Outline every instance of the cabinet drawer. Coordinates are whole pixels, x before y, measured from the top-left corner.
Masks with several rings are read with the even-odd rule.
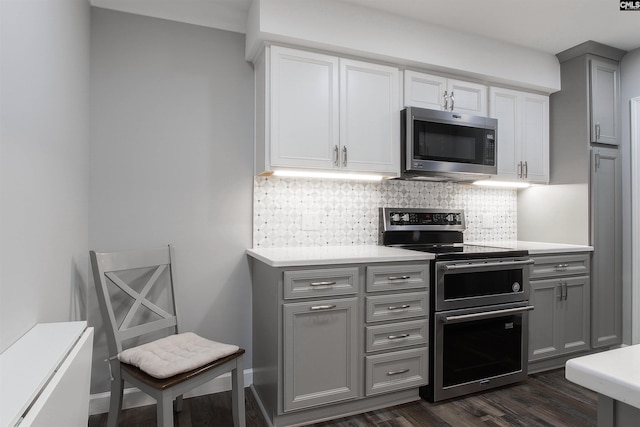
[[[412,349],[370,356],[366,356],[366,392],[366,396],[425,385],[428,383],[428,353],[426,348],[421,349]]]
[[[358,292],[359,280],[359,271],[357,267],[351,267],[347,268],[339,268],[289,271],[284,271],[284,299],[319,297],[356,294]]]
[[[533,257],[534,263],[530,279],[576,275],[589,275],[590,271],[590,253],[579,254],[546,256],[537,256]]]
[[[367,292],[387,291],[423,288],[428,286],[429,277],[428,270],[429,264],[427,262],[419,264],[405,264],[381,266],[367,266],[366,287]]]
[[[428,342],[428,320],[422,320],[396,323],[372,326],[366,326],[366,352],[373,352],[383,350],[397,349],[410,346],[425,344]]]
[[[366,322],[390,321],[426,316],[428,312],[428,290],[422,292],[408,293],[378,296],[370,296],[366,297]]]

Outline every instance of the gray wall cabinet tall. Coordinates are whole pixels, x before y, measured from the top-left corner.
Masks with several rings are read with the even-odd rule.
[[[558,54],[561,65],[561,91],[550,95],[550,187],[525,190],[518,199],[518,228],[524,230],[518,237],[522,240],[536,236],[547,242],[585,244],[593,245],[591,281],[591,346],[597,348],[621,344],[622,338],[621,221],[621,173],[618,148],[620,133],[619,61],[626,52],[590,41]]]

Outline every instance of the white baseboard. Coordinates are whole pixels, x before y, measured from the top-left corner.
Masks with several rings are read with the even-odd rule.
[[[231,390],[231,373],[226,373],[203,385],[184,394],[184,398],[192,397],[222,392]],[[155,400],[146,394],[135,388],[125,388],[123,395],[123,409],[132,408],[156,404]],[[107,413],[109,409],[110,392],[105,392],[90,395],[89,410],[89,415],[93,415]],[[244,386],[247,387],[252,384],[252,369],[244,370]]]

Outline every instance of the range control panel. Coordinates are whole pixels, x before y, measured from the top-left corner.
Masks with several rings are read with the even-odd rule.
[[[461,212],[437,213],[418,212],[390,211],[389,221],[391,225],[463,225],[463,216]]]
[[[383,230],[445,230],[450,229],[461,230],[465,230],[464,210],[446,209],[410,208],[380,208],[380,224]]]

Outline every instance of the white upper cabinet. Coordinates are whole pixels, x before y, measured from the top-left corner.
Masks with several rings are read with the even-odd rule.
[[[498,166],[498,173],[495,179],[512,180],[520,180],[536,183],[548,183],[549,179],[549,100],[547,96],[512,90],[492,87],[490,91],[490,117],[498,119],[498,136],[497,140],[498,152],[497,160]]]
[[[380,173],[393,177],[399,175],[400,137],[399,125],[400,115],[400,74],[398,68],[340,58],[334,56],[275,46],[266,47],[264,57],[256,63],[256,174],[283,168]]]
[[[400,83],[399,70],[396,68],[352,60],[340,59],[340,123],[341,167],[351,170],[399,173],[400,143],[400,100],[399,87]]]
[[[270,118],[270,133],[269,138],[271,149],[268,154],[271,166],[310,168],[332,168],[337,154],[334,150],[339,144],[339,62],[337,57],[273,46],[271,50],[270,63],[270,97],[268,105]]]
[[[487,116],[487,87],[480,84],[407,70],[404,74],[404,100],[405,106],[412,106],[431,109],[453,111],[483,116]]]

